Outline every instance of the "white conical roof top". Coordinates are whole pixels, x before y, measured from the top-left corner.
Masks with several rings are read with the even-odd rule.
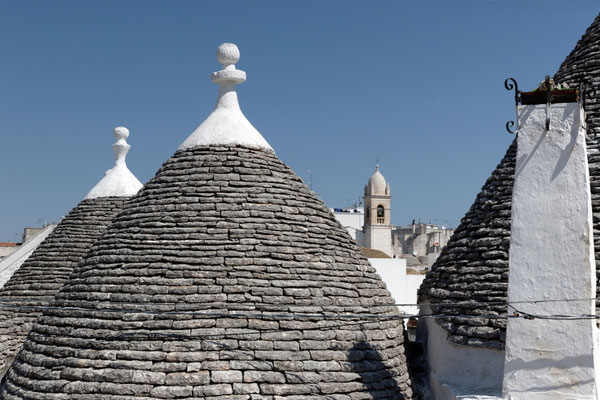
[[[212,73],[211,80],[220,85],[216,107],[202,124],[180,145],[179,150],[191,148],[203,145],[240,145],[255,148],[261,148],[273,151],[269,144],[244,116],[239,105],[235,85],[246,81],[246,72],[236,69],[235,64],[239,60],[240,54],[236,45],[231,43],[224,43],[217,48],[217,59],[223,66],[223,70]]]
[[[117,141],[112,146],[115,153],[115,164],[113,168],[107,171],[105,175],[96,186],[94,186],[86,196],[85,199],[90,199],[102,197],[110,197],[114,196],[118,197],[133,196],[142,188],[142,184],[128,169],[125,161],[126,155],[131,146],[126,141],[129,135],[129,130],[124,127],[116,127],[113,132],[114,136]]]
[[[367,187],[367,194],[372,195],[382,194],[386,194],[386,181],[382,174],[379,171],[379,165],[377,165],[375,173],[371,176],[368,182]]]

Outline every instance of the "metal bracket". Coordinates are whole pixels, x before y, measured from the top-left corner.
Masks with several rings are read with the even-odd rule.
[[[515,79],[511,78],[507,78],[504,83],[506,90],[515,90],[515,105],[517,110],[517,114],[516,123],[517,129],[513,131],[511,128],[516,125],[514,121],[508,121],[506,124],[506,130],[511,134],[517,134],[519,130],[518,121],[518,106],[521,100],[520,96],[521,92],[518,89],[518,85]]]

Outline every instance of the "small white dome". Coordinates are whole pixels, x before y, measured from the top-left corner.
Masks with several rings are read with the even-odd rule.
[[[367,195],[383,195],[387,194],[386,191],[386,181],[382,174],[379,171],[379,167],[377,164],[375,173],[371,176],[368,182],[367,187]]]

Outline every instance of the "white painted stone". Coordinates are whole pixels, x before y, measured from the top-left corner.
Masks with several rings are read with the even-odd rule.
[[[456,345],[449,341],[447,332],[432,318],[420,318],[418,331],[425,332],[428,359],[429,375],[431,389],[436,400],[499,399],[501,395],[503,374],[504,356],[503,351],[477,347]],[[431,309],[426,306],[421,306],[420,314],[424,315],[431,314]]]
[[[593,249],[591,197],[585,134],[581,126],[583,119],[580,103],[552,104],[551,113],[551,131],[545,129],[546,105],[528,105],[519,107],[519,126],[516,170],[512,201],[511,240],[509,259],[510,268],[508,292],[508,302],[549,299],[590,299],[595,297],[595,265]],[[512,318],[508,320],[503,388],[503,397],[510,400],[597,399],[597,343],[598,331],[595,320],[558,320]],[[519,311],[539,315],[588,315],[596,313],[593,300],[571,302],[557,302],[514,304]]]
[[[239,49],[232,43],[223,43],[217,50],[217,60],[223,64],[223,70],[215,72],[211,75],[211,80],[220,85],[216,107],[208,117],[180,146],[179,150],[187,149],[204,145],[239,145],[254,148],[260,148],[274,151],[263,137],[246,118],[242,112],[239,105],[235,85],[246,81],[246,75],[244,71],[236,70],[235,64],[239,59]]]
[[[5,284],[29,257],[34,251],[46,238],[54,229],[58,225],[54,224],[51,224],[47,226],[38,234],[30,240],[24,243],[14,252],[9,256],[0,262],[0,288],[2,288]]]
[[[386,188],[387,188],[386,181],[382,174],[380,173],[379,169],[379,165],[376,165],[376,170],[374,174],[369,178],[367,185],[367,194],[372,195],[387,195]]]
[[[128,129],[123,127],[116,127],[113,132],[114,136],[117,141],[112,146],[115,153],[115,164],[113,168],[107,171],[102,180],[90,190],[84,199],[90,199],[102,197],[119,196],[132,196],[138,192],[143,186],[141,183],[128,169],[125,161],[126,155],[131,146],[126,141],[129,135]]]

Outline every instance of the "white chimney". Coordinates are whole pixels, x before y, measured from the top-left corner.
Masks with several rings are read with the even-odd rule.
[[[587,317],[595,314],[596,272],[595,268],[590,183],[582,106],[577,101],[571,103],[519,105],[518,110],[519,125],[516,170],[512,198],[511,240],[509,258],[508,315],[515,313],[519,317],[508,318],[503,387],[503,398],[512,400],[561,399],[596,399],[598,394],[596,372],[598,360],[598,330],[595,318]],[[573,319],[566,319],[557,316],[582,317]]]

